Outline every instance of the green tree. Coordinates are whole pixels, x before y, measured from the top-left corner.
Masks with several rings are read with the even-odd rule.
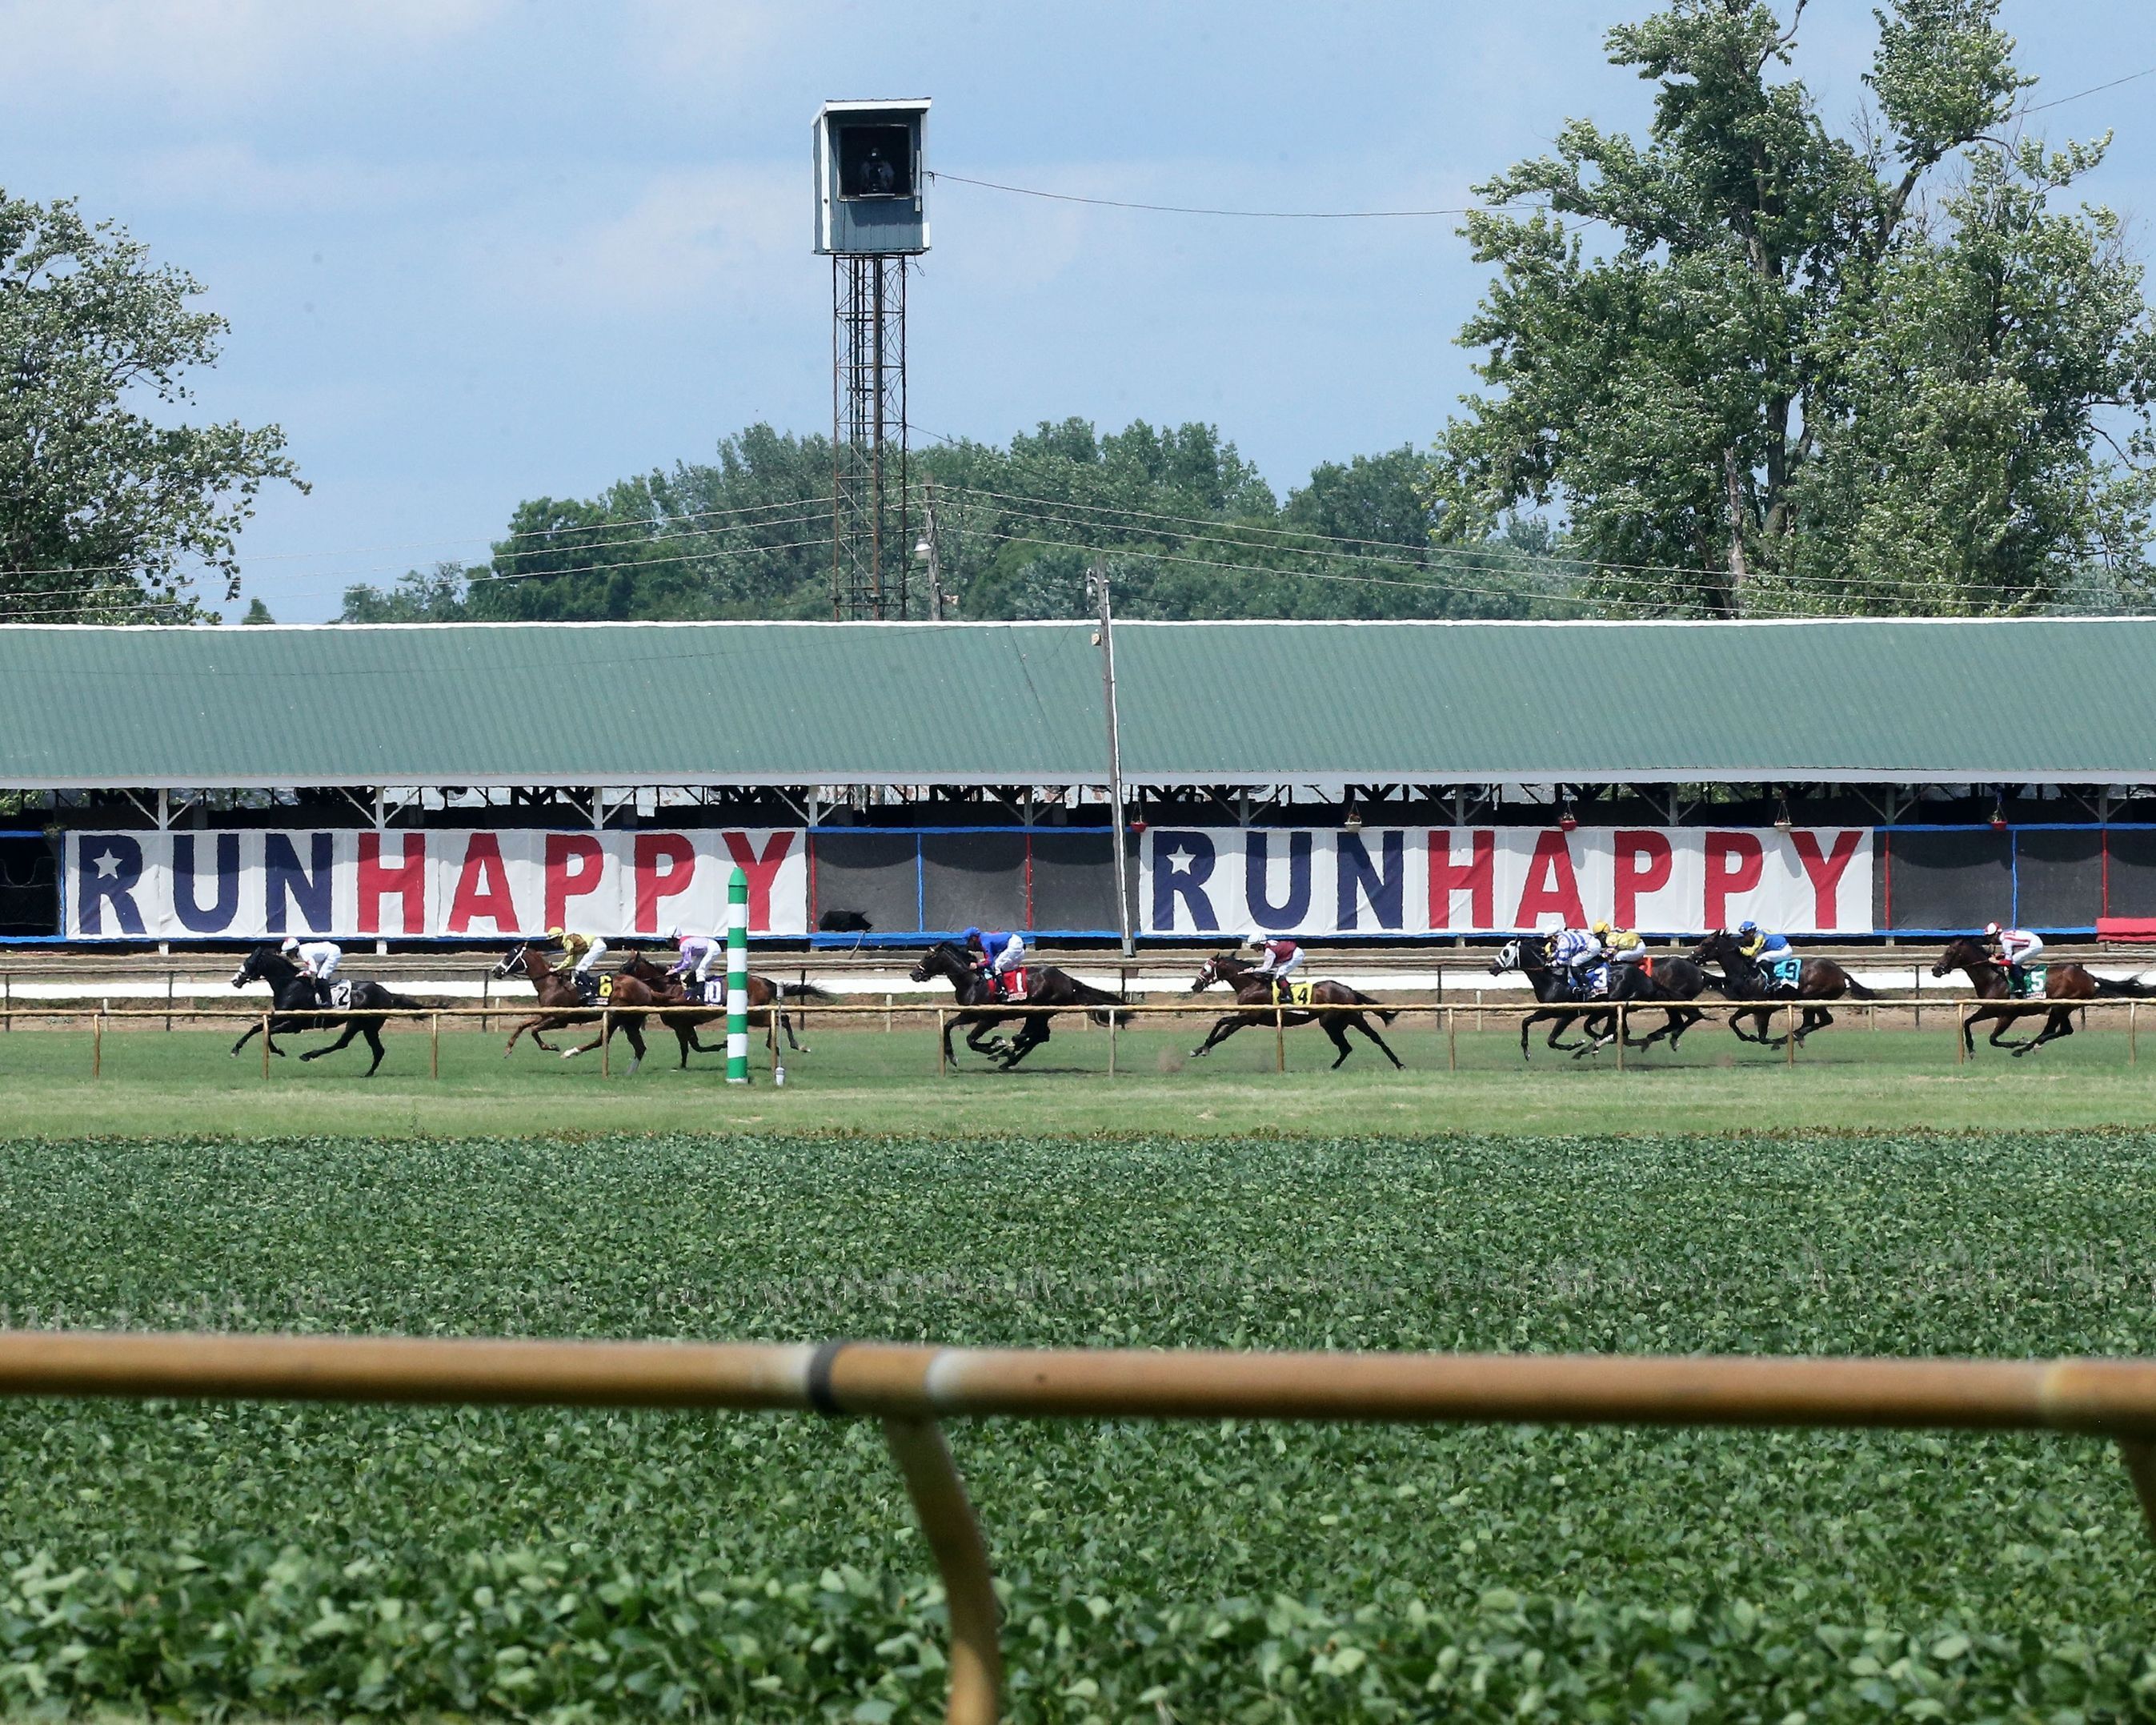
[[[466,621],[465,598],[470,575],[463,565],[453,561],[437,563],[430,572],[408,571],[388,591],[362,583],[346,588],[339,622],[357,624]]]
[[[242,619],[243,625],[262,625],[275,624],[275,619],[262,598],[257,595],[250,599],[247,610]]]
[[[1498,278],[1462,334],[1489,385],[1442,439],[1434,493],[1449,531],[1472,536],[1523,502],[1563,511],[1573,548],[1605,567],[1595,584],[1605,595],[1725,614],[1758,610],[1981,610],[2056,603],[2097,562],[2127,586],[2143,578],[2151,501],[2148,403],[2156,382],[2156,331],[2115,217],[2100,208],[2061,212],[2051,201],[2102,159],[2102,144],[2054,152],[2000,138],[2025,89],[1992,0],[1901,0],[1883,12],[1868,83],[1876,111],[1853,139],[1829,132],[1801,80],[1777,75],[1793,63],[1797,29],[1756,0],[1680,0],[1640,23],[1609,33],[1609,59],[1656,85],[1655,116],[1645,143],[1573,120],[1550,156],[1521,164],[1477,190],[1494,204],[1540,207],[1476,213],[1466,232]],[[1608,235],[1607,252],[1589,254],[1584,228]]]
[[[89,224],[69,201],[41,205],[0,195],[0,616],[68,620],[194,621],[208,616],[191,591],[198,572],[223,579],[226,600],[238,598],[237,534],[265,481],[297,480],[277,427],[174,424],[170,414],[192,399],[185,375],[216,361],[226,321],[188,305],[204,290],[184,271],[150,264],[146,249],[111,223]]]

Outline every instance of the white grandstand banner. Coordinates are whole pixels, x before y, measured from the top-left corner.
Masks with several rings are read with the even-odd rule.
[[[341,938],[440,937],[480,940],[540,935],[553,926],[604,936],[661,937],[675,927],[707,934],[726,929],[727,875],[738,865],[750,880],[751,931],[755,935],[800,936],[806,932],[807,873],[803,832],[791,829],[608,831],[391,829],[115,831],[67,834],[64,880],[64,933],[72,939],[271,939],[290,934]]]
[[[1151,827],[1144,835],[1140,901],[1146,934],[1186,937],[1263,932],[1306,937],[1527,932],[1584,926],[1597,919],[1658,934],[1694,934],[1748,921],[1797,934],[1866,934],[1873,931],[1873,836],[1869,828],[1584,828],[1574,829],[1505,828],[1316,829]]]

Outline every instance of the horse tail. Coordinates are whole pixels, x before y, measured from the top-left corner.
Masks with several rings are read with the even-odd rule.
[[[2156,997],[2156,985],[2143,982],[2138,978],[2112,979],[2099,977],[2091,971],[2088,974],[2098,996],[2139,999]]]
[[[1374,1015],[1389,1026],[1394,1022],[1403,1009],[1385,1007],[1374,998],[1351,988],[1350,991],[1354,1004],[1375,1009]]]
[[[394,1009],[409,1011],[419,1011],[429,1009],[427,1004],[415,998],[386,992],[387,995],[386,1004]]]
[[[773,985],[778,999],[783,1004],[800,1001],[836,1001],[839,997],[814,983],[806,980],[788,983],[774,979]]]
[[[1845,976],[1850,993],[1857,999],[1872,999],[1877,998],[1877,991],[1864,984],[1853,975],[1845,971]]]

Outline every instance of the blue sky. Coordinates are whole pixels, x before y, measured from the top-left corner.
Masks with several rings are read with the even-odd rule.
[[[248,584],[285,621],[333,615],[342,585],[447,557],[480,557],[521,497],[590,494],[621,475],[707,454],[719,436],[758,419],[800,430],[829,429],[829,266],[809,254],[808,120],[827,96],[932,95],[931,164],[955,174],[1138,202],[1321,208],[1458,206],[1475,181],[1543,146],[1568,116],[1636,126],[1645,89],[1603,62],[1603,31],[1648,8],[1637,3],[1082,4],[1064,7],[539,0],[0,0],[0,186],[18,197],[74,196],[201,278],[234,326],[222,365],[202,380],[202,413],[281,424],[314,492],[272,494],[242,540]],[[1044,418],[1216,421],[1283,492],[1319,460],[1432,439],[1471,379],[1454,336],[1483,285],[1450,221],[1246,223],[1097,209],[1014,197],[943,182],[933,190],[934,248],[911,289],[912,421],[935,432],[1001,439]],[[2004,12],[2044,100],[2156,64],[2156,8],[2143,0],[2009,0]],[[2056,135],[2118,134],[2092,193],[2132,216],[2143,255],[2156,179],[2156,77],[2041,116]],[[1835,122],[1855,114],[1872,28],[1866,5],[1813,0],[1799,65]]]

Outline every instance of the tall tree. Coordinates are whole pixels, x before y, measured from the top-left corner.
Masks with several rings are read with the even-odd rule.
[[[1605,594],[1707,612],[2024,608],[2053,602],[2097,563],[2129,586],[2145,578],[2151,503],[2149,402],[2156,387],[2156,330],[2115,217],[2052,202],[2102,159],[2102,143],[2056,152],[2004,136],[2025,88],[1993,0],[1900,0],[1882,12],[1867,84],[1876,108],[1848,139],[1825,127],[1793,65],[1803,0],[1786,23],[1759,0],[1681,0],[1609,35],[1609,58],[1658,87],[1646,141],[1572,121],[1551,155],[1518,165],[1477,190],[1497,208],[1469,217],[1467,234],[1498,278],[1462,334],[1489,385],[1441,441],[1435,492],[1450,531],[1472,536],[1522,502],[1563,509],[1574,548],[1602,564]]]
[[[238,598],[237,534],[266,481],[298,480],[279,428],[173,424],[172,413],[192,399],[185,375],[216,361],[226,321],[188,305],[204,290],[182,270],[150,264],[146,249],[111,223],[87,223],[70,201],[41,205],[0,195],[0,618],[187,622],[205,615],[192,590],[198,572],[223,580],[226,600]]]

